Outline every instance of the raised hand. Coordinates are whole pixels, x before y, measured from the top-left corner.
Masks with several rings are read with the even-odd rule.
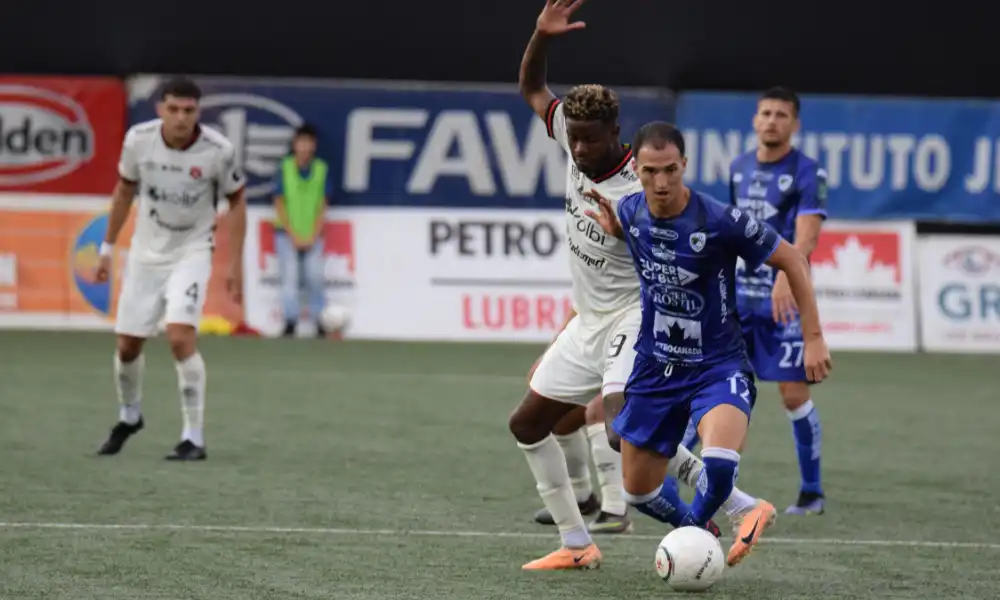
[[[609,200],[594,190],[583,191],[584,196],[594,200],[598,206],[598,211],[589,210],[585,210],[584,214],[597,222],[606,233],[618,238],[623,238],[623,231],[612,206]]]
[[[585,0],[547,0],[546,4],[536,22],[536,30],[540,33],[551,36],[560,35],[570,31],[582,29],[586,26],[584,22],[580,21],[571,22],[570,19],[575,11],[584,4]]]

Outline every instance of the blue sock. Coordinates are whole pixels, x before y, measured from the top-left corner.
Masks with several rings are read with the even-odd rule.
[[[814,406],[813,402],[809,400],[799,408],[788,413],[792,422],[793,432],[800,469],[801,481],[801,491],[822,495],[820,467],[821,447],[821,428],[818,413]]]
[[[661,522],[669,524],[679,528],[691,512],[691,507],[679,497],[676,480],[668,476],[660,487],[652,492],[641,496],[634,496],[625,491],[624,500],[641,512]]]
[[[740,454],[734,450],[714,447],[709,447],[702,450],[703,471],[697,485],[697,492],[693,502],[690,518],[690,524],[702,527],[711,519],[731,494],[737,477],[740,458]]]
[[[690,420],[681,442],[689,451],[693,451],[699,442],[699,436],[693,420]]]

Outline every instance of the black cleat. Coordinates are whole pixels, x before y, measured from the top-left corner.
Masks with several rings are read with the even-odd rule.
[[[116,424],[112,429],[108,438],[98,450],[98,455],[115,455],[119,453],[130,436],[134,435],[144,427],[143,419],[140,417],[136,424],[130,424],[123,421]]]
[[[596,495],[592,493],[588,499],[584,502],[578,503],[579,510],[583,516],[588,516],[596,513],[601,509],[601,504]],[[542,508],[535,513],[534,520],[538,523],[544,525],[555,525],[554,519],[546,508]]]
[[[208,457],[204,448],[197,446],[192,442],[188,440],[183,440],[174,448],[173,453],[165,457],[166,460],[179,461],[185,461],[204,460]]]

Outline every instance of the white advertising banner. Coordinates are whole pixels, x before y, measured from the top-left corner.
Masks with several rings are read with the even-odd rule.
[[[353,318],[345,338],[418,340],[550,342],[572,307],[564,215],[562,210],[367,208],[331,208],[326,234],[326,269],[329,300],[349,307]],[[280,298],[280,273],[274,248],[271,209],[251,207],[246,246],[246,314],[249,325],[268,335],[277,335],[283,327]]]
[[[947,235],[930,235],[921,237],[918,243],[921,272],[921,289],[920,298],[922,341],[925,350],[943,352],[1000,353],[1000,237]]]
[[[915,225],[911,222],[887,222],[869,223],[834,221],[824,223],[818,244],[811,258],[813,279],[826,338],[831,348],[840,349],[902,351],[915,351],[917,347],[916,287],[914,262],[915,250]]]

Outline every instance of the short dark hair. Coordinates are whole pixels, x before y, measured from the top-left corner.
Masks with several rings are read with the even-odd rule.
[[[798,116],[801,106],[799,97],[795,92],[788,88],[780,86],[776,86],[768,89],[759,97],[758,102],[762,100],[777,100],[787,102],[792,104],[794,108],[795,116]]]
[[[167,96],[173,96],[179,98],[193,99],[197,101],[201,99],[202,93],[200,88],[194,80],[185,76],[176,76],[167,81],[161,88],[160,99],[165,100]]]
[[[633,156],[637,159],[642,146],[651,146],[655,149],[661,149],[669,145],[674,145],[678,150],[681,156],[685,156],[685,143],[683,135],[679,129],[672,124],[660,121],[655,121],[643,125],[635,134],[632,146]]]
[[[295,129],[293,138],[297,138],[301,136],[306,136],[314,139],[314,140],[318,138],[318,134],[317,130],[315,126],[309,123],[304,123]]]
[[[617,94],[612,90],[598,84],[584,84],[573,87],[565,96],[563,102],[565,117],[571,119],[579,121],[597,121],[607,124],[612,124],[617,121],[619,114],[619,102]]]

